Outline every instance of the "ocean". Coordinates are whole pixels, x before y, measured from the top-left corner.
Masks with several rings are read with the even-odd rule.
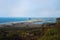
[[[0,24],[8,23],[13,22],[19,22],[24,21],[33,20],[40,19],[45,21],[43,22],[38,22],[34,24],[40,24],[49,22],[54,23],[56,22],[56,18],[27,18],[21,17],[19,18],[0,18]]]

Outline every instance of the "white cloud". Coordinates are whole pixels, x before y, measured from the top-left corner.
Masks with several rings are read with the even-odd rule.
[[[56,10],[57,6],[56,7],[57,3],[57,0],[29,0],[31,1],[25,0],[21,0],[23,1],[18,1],[18,2],[12,5],[10,5],[10,10],[8,11],[10,11],[9,15],[12,16],[19,17],[23,16],[30,17],[28,16],[37,17],[47,17],[54,16],[55,14],[55,17],[57,12],[57,15],[60,13],[60,12],[59,12]],[[59,9],[59,11],[60,11],[60,10]]]
[[[21,16],[23,16],[27,13],[24,13],[28,11],[26,10],[28,10],[30,5],[29,4],[26,0],[26,3],[24,0],[22,3],[17,6],[16,5],[11,7],[10,12],[11,14],[9,15],[14,16],[18,16],[16,17]]]

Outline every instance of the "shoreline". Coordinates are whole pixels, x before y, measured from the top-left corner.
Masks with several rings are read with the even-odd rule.
[[[26,21],[20,21],[12,22],[0,23],[1,24],[7,24],[16,23],[20,23],[31,22],[29,23],[36,22],[44,22],[41,20],[28,20]]]
[[[32,27],[33,26],[38,26],[38,24],[31,24],[34,22],[43,22],[40,20],[26,20],[28,21],[24,21],[12,22],[4,23],[0,24],[0,27],[23,27],[27,26],[27,25]]]
[[[47,22],[48,23],[42,23],[41,25],[41,22],[45,22],[41,20],[28,20],[26,21],[21,21],[15,22],[11,22],[0,24],[0,27],[6,27],[10,28],[11,27],[33,27],[31,28],[36,27],[45,27],[51,25],[55,25],[55,23],[51,23]],[[38,23],[39,21],[40,23]],[[35,24],[36,23],[38,24]]]

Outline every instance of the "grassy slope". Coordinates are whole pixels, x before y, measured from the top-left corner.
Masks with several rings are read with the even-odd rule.
[[[59,31],[58,27],[54,27],[49,29],[48,29],[46,33],[44,35],[40,40],[60,40],[60,29]]]
[[[26,32],[29,32],[33,34],[36,33],[37,36],[39,36],[39,40],[60,40],[60,28],[57,27],[51,27],[51,28],[0,28],[0,32],[1,30],[7,30],[8,31],[8,36],[10,37],[10,36],[12,36],[13,34],[26,35]],[[3,37],[2,34],[0,36],[1,39]],[[41,36],[40,33],[43,33]],[[42,29],[41,31],[40,29]],[[8,31],[9,29],[10,31]],[[17,30],[19,31],[17,32]],[[32,29],[33,29],[33,30]],[[43,29],[44,29],[44,30]]]

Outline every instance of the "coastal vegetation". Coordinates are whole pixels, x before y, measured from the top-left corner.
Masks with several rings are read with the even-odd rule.
[[[58,17],[56,23],[52,24],[51,23],[49,24],[42,25],[42,27],[30,27],[32,28],[25,26],[27,27],[10,27],[12,28],[8,27],[4,27],[2,28],[1,26],[0,31],[0,40],[60,40],[60,19]],[[59,21],[59,22],[58,23],[58,21]]]

